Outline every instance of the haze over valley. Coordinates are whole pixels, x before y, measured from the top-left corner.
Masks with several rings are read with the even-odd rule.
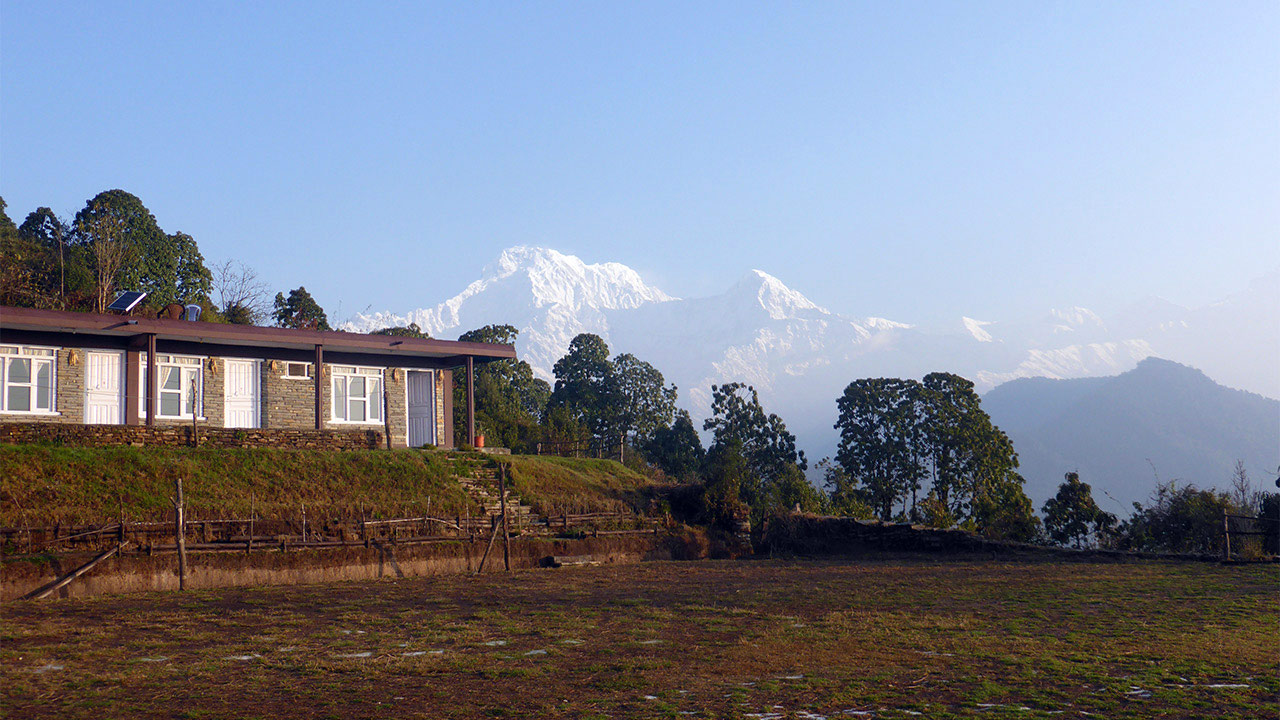
[[[459,293],[439,303],[409,310],[357,314],[344,327],[359,331],[415,323],[433,336],[447,338],[486,324],[507,323],[521,329],[517,350],[540,376],[553,382],[552,367],[578,333],[600,334],[615,353],[628,352],[654,364],[680,391],[679,403],[700,420],[709,413],[710,385],[741,380],[756,387],[768,409],[781,415],[813,460],[829,455],[835,450],[835,399],[848,382],[859,377],[917,377],[940,369],[969,377],[983,394],[1009,381],[1033,378],[1062,380],[1116,376],[1134,369],[1152,356],[1194,367],[1223,385],[1272,398],[1280,397],[1280,375],[1274,368],[1280,349],[1280,271],[1258,278],[1230,297],[1200,308],[1187,308],[1154,298],[1137,301],[1121,311],[1102,314],[1083,307],[1019,309],[1002,318],[969,318],[961,307],[951,324],[922,326],[905,319],[831,311],[808,300],[803,293],[762,270],[750,270],[723,293],[701,298],[675,298],[647,281],[636,271],[620,263],[591,264],[549,248],[516,247],[505,250]],[[1037,503],[1054,488],[1069,464],[1096,468],[1122,502],[1145,498],[1153,481],[1149,470],[1136,479],[1103,473],[1096,458],[1087,463],[1069,452],[1055,463],[1035,459],[1029,467],[1028,492]],[[1230,460],[1213,463],[1170,462],[1162,474],[1203,485],[1223,485],[1232,469]],[[1248,451],[1255,480],[1274,470],[1280,451],[1262,452],[1254,441]],[[1280,447],[1280,411],[1257,431],[1275,449]],[[1021,400],[1023,405],[1040,402],[1032,392]],[[1194,406],[1173,409],[1195,414]],[[992,417],[1003,426],[1001,409]]]

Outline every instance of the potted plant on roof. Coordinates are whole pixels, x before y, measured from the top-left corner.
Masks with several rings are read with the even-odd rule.
[[[476,428],[476,433],[474,446],[478,449],[481,449],[485,447],[485,438],[483,428],[481,424],[477,423]]]

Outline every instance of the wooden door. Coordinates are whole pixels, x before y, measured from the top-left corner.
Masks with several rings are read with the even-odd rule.
[[[85,424],[123,424],[124,394],[123,390],[124,362],[124,354],[120,352],[100,351],[91,351],[86,353],[85,408]]]
[[[432,371],[408,371],[407,376],[407,408],[408,446],[417,447],[435,444],[435,406],[434,377]]]
[[[227,360],[225,378],[225,399],[224,403],[225,427],[232,428],[259,428],[260,403],[259,362],[250,360]]]

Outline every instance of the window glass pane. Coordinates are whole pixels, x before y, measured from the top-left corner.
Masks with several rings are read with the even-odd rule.
[[[353,377],[349,379],[349,392],[352,397],[363,397],[366,393],[366,386],[365,379],[361,377]]]
[[[160,392],[160,405],[159,414],[166,416],[177,416],[181,415],[181,392]]]
[[[19,349],[15,346],[0,346],[0,354],[17,354]]]
[[[31,410],[31,389],[27,386],[10,386],[8,389],[8,400],[7,409],[11,411],[27,411]]]
[[[362,422],[366,420],[366,416],[365,407],[366,403],[363,397],[358,397],[353,395],[350,400],[350,415],[349,420],[355,422]]]
[[[31,361],[28,359],[22,359],[16,358],[10,360],[8,364],[8,381],[12,383],[29,383],[31,379]]]
[[[345,378],[335,378],[333,382],[333,405],[335,418],[344,420],[347,419],[347,390]]]
[[[182,392],[183,406],[183,414],[193,414],[199,407],[199,389],[198,371],[195,369],[188,368],[183,370],[183,388]]]
[[[51,403],[52,385],[51,381],[52,371],[52,364],[48,362],[37,363],[37,390],[36,409],[52,411]]]
[[[369,380],[370,391],[368,396],[369,402],[369,415],[372,420],[381,420],[382,398],[381,387],[381,379],[373,378]]]
[[[181,389],[181,372],[179,368],[173,367],[161,367],[163,382],[163,389],[176,391]]]

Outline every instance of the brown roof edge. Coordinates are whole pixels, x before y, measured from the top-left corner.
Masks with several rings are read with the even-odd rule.
[[[354,351],[421,353],[434,356],[455,355],[489,359],[515,359],[516,355],[513,345],[480,343],[343,332],[252,326],[66,311],[0,306],[0,328],[7,327],[114,335],[155,334],[167,337],[212,342],[273,345],[320,345]]]

